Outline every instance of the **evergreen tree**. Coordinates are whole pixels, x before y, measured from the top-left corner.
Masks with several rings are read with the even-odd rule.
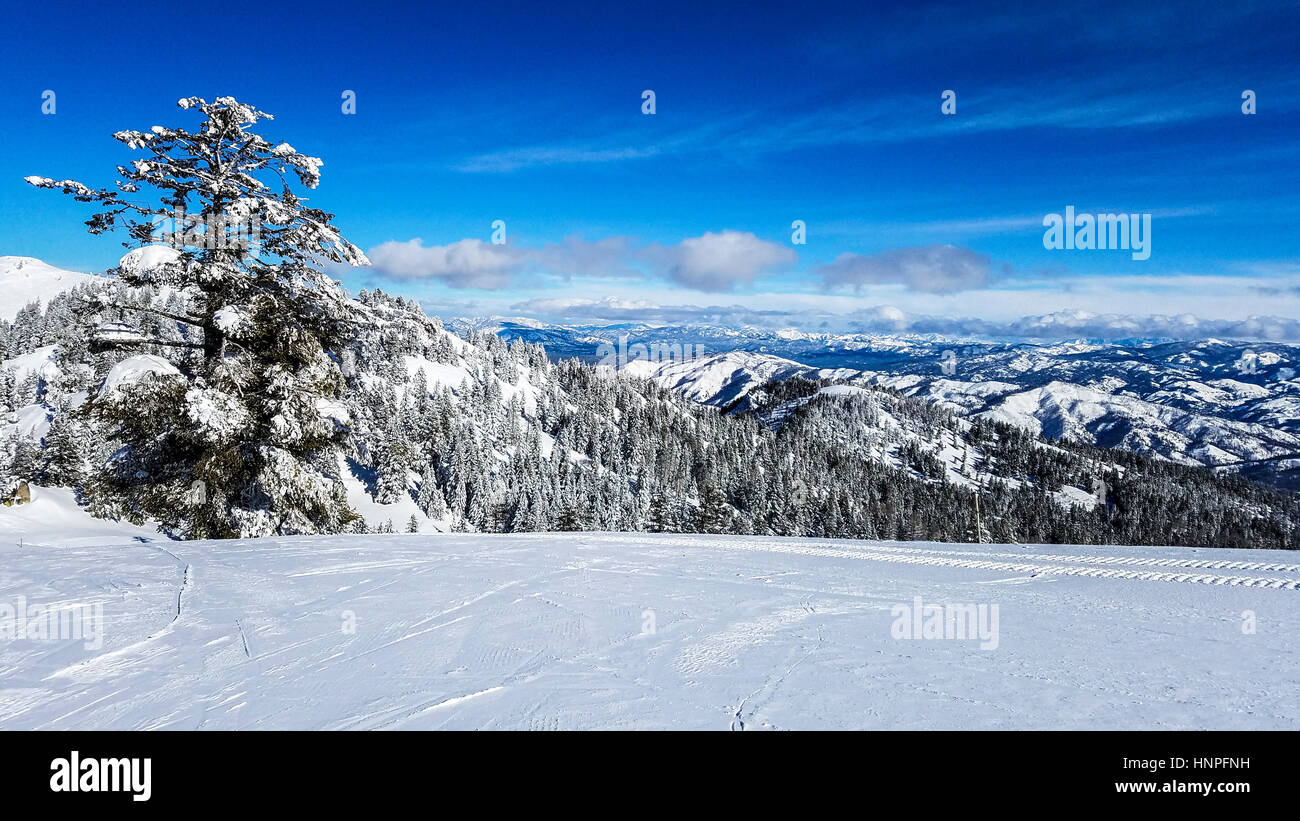
[[[417,504],[426,516],[434,520],[442,520],[447,518],[448,514],[447,505],[441,490],[437,485],[435,470],[431,465],[427,465],[421,480]]]
[[[652,496],[649,510],[648,529],[652,532],[660,533],[670,531],[670,523],[666,503],[663,495],[657,493]]]
[[[10,481],[33,481],[36,477],[41,459],[41,452],[38,442],[30,435],[22,432],[16,425],[7,440],[0,445],[0,464],[7,464],[6,478]]]
[[[317,268],[318,260],[365,265],[366,257],[331,226],[332,214],[307,206],[292,189],[291,177],[307,189],[317,187],[321,162],[284,143],[273,145],[251,128],[271,116],[227,96],[210,103],[193,96],[179,101],[181,109],[196,109],[205,117],[197,131],[157,126],[147,132],[123,131],[113,137],[146,157],[120,168],[117,188],[93,189],[75,181],[29,177],[27,182],[103,206],[86,223],[92,235],[123,228],[134,243],[150,243],[158,220],[180,218],[186,229],[172,238],[173,252],[164,264],[118,268],[118,279],[130,286],[168,287],[188,296],[182,313],[137,306],[125,312],[147,329],[143,316],[167,319],[189,329],[183,342],[140,333],[95,339],[101,347],[188,349],[202,353],[192,366],[165,377],[127,385],[93,408],[124,448],[106,467],[108,483],[127,500],[126,511],[136,519],[152,515],[179,534],[191,537],[228,537],[341,531],[355,515],[348,507],[337,469],[342,428],[322,409],[322,401],[338,396],[342,383],[337,353],[348,337],[352,311],[339,285]],[[152,188],[159,194],[157,205],[142,201],[141,192]],[[189,490],[197,480],[207,489],[197,500]]]
[[[81,484],[86,472],[86,460],[87,432],[84,425],[66,407],[55,415],[45,439],[43,475],[42,480],[49,485],[76,487]]]
[[[724,532],[729,518],[725,501],[711,481],[707,481],[700,487],[699,500],[695,518],[695,531],[703,533],[719,533]]]
[[[583,521],[583,518],[576,504],[570,503],[565,505],[561,508],[557,521],[556,526],[559,531],[570,532],[582,531],[586,529]]]

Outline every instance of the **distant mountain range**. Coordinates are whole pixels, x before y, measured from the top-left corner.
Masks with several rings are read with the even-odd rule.
[[[933,401],[966,416],[1008,422],[1043,435],[1106,447],[1118,447],[1187,464],[1220,465],[1256,479],[1294,488],[1300,483],[1300,347],[1281,343],[1145,340],[1110,342],[1081,340],[1051,344],[958,340],[918,335],[825,334],[691,325],[678,327],[635,324],[564,326],[501,318],[449,321],[450,328],[491,330],[503,338],[542,343],[552,357],[598,362],[611,345],[631,353],[614,366],[648,377],[690,399],[738,412],[763,403],[765,384],[798,377],[830,384],[877,385]],[[647,350],[638,359],[635,344]]]

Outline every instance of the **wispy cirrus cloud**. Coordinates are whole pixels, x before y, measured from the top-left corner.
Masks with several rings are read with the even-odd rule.
[[[1032,130],[1105,133],[1115,129],[1150,130],[1239,115],[1242,89],[1255,89],[1271,114],[1294,113],[1300,106],[1300,80],[1280,56],[1294,51],[1294,3],[1282,1],[1197,6],[1195,27],[1185,26],[1186,11],[1173,7],[1124,8],[1122,25],[1097,25],[1097,18],[1120,13],[1092,3],[1059,3],[1041,8],[985,9],[976,20],[943,2],[914,4],[903,13],[875,8],[869,16],[799,21],[810,28],[799,47],[783,43],[786,59],[805,59],[819,70],[796,74],[795,91],[783,92],[774,84],[756,88],[731,105],[661,95],[660,103],[675,113],[671,119],[655,115],[655,128],[635,128],[618,117],[591,123],[584,135],[541,136],[530,145],[496,146],[454,164],[460,171],[497,173],[562,163],[614,163],[656,157],[702,155],[737,160],[809,148],[882,145]],[[956,115],[940,116],[940,92],[946,88],[957,92]],[[1288,143],[1283,156],[1294,159],[1296,148]],[[1012,58],[1014,73],[1001,61]]]
[[[1020,233],[1034,234],[1043,231],[1045,214],[1055,209],[1050,208],[1042,213],[903,221],[895,220],[850,220],[842,219],[813,224],[818,235],[852,238],[869,237],[885,237],[901,242],[923,242],[930,238],[951,241]],[[1152,213],[1153,219],[1166,220],[1209,216],[1217,213],[1224,207],[1217,205],[1199,204],[1194,205],[1158,208],[1142,208],[1143,213]],[[1133,209],[1113,203],[1086,203],[1075,203],[1079,212],[1100,213],[1122,213]]]
[[[526,167],[617,162],[654,156],[661,152],[661,148],[655,145],[599,148],[579,146],[536,146],[505,150],[472,156],[454,165],[454,170],[470,173],[501,173],[514,171]]]
[[[1234,114],[1240,102],[1238,84],[1224,83],[1220,94],[1206,94],[1204,77],[1169,77],[1162,83],[1158,94],[1148,90],[1134,90],[1130,72],[1092,77],[1085,87],[1048,90],[1037,80],[1016,84],[982,85],[970,93],[958,88],[958,116],[939,116],[940,88],[928,96],[916,94],[875,95],[860,99],[841,99],[811,107],[801,101],[775,102],[718,116],[705,123],[686,122],[668,132],[621,129],[592,134],[581,142],[546,143],[505,148],[474,155],[453,164],[454,170],[470,173],[505,173],[533,167],[579,164],[607,164],[658,157],[700,155],[728,157],[731,161],[805,149],[883,145],[1037,129],[1088,131],[1166,127]],[[1270,105],[1287,111],[1300,106],[1300,80],[1287,80],[1270,87]]]

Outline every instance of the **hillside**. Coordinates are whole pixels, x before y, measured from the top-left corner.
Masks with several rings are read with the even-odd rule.
[[[47,264],[35,258],[14,256],[0,256],[0,321],[12,322],[22,308],[33,302],[44,302],[59,293],[69,290],[78,285],[94,283],[101,278],[92,275],[63,270]]]

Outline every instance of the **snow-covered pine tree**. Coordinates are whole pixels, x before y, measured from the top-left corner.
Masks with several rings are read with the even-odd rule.
[[[695,516],[695,531],[702,533],[717,533],[726,532],[725,528],[729,519],[728,512],[724,497],[717,489],[713,481],[707,480],[700,484],[699,501]]]
[[[17,381],[15,375],[15,370],[11,367],[0,367],[0,413],[6,413],[17,408],[14,402],[14,394]],[[2,355],[2,349],[0,349],[0,355]]]
[[[392,504],[407,494],[407,475],[410,446],[395,418],[383,430],[377,433],[373,456],[375,476],[375,500],[381,504]]]
[[[36,477],[41,459],[41,450],[35,438],[22,432],[19,426],[15,426],[7,440],[0,444],[0,464],[7,465],[4,478],[9,481],[30,481]]]
[[[422,472],[419,493],[417,499],[417,505],[429,518],[440,521],[447,518],[448,510],[442,491],[437,484],[436,469],[431,463],[426,462]]]
[[[42,481],[51,485],[76,487],[80,485],[85,474],[86,449],[88,438],[81,419],[66,407],[62,407],[51,423],[44,440]]]
[[[150,244],[158,221],[182,217],[185,229],[164,264],[118,269],[119,279],[129,286],[174,288],[185,299],[183,312],[132,305],[127,316],[154,315],[189,328],[186,341],[120,333],[96,340],[101,347],[152,346],[202,352],[199,359],[178,358],[178,373],[127,384],[93,401],[93,409],[122,448],[104,465],[105,485],[122,498],[122,509],[134,518],[155,517],[179,535],[195,538],[343,531],[353,517],[337,472],[341,426],[325,411],[342,386],[337,354],[347,337],[351,310],[341,287],[318,268],[323,261],[367,264],[369,260],[330,225],[334,215],[307,206],[293,190],[291,177],[308,189],[317,187],[321,162],[284,143],[273,144],[251,129],[269,115],[227,96],[211,102],[193,96],[179,101],[181,109],[201,111],[205,118],[197,131],[157,126],[146,132],[122,131],[113,137],[146,156],[118,169],[116,188],[94,189],[73,180],[27,177],[28,183],[104,207],[85,223],[93,235],[124,228],[134,245]],[[158,196],[156,204],[139,199],[147,188]]]
[[[651,532],[660,533],[669,531],[670,527],[668,513],[664,496],[656,491],[651,498],[646,529]]]

